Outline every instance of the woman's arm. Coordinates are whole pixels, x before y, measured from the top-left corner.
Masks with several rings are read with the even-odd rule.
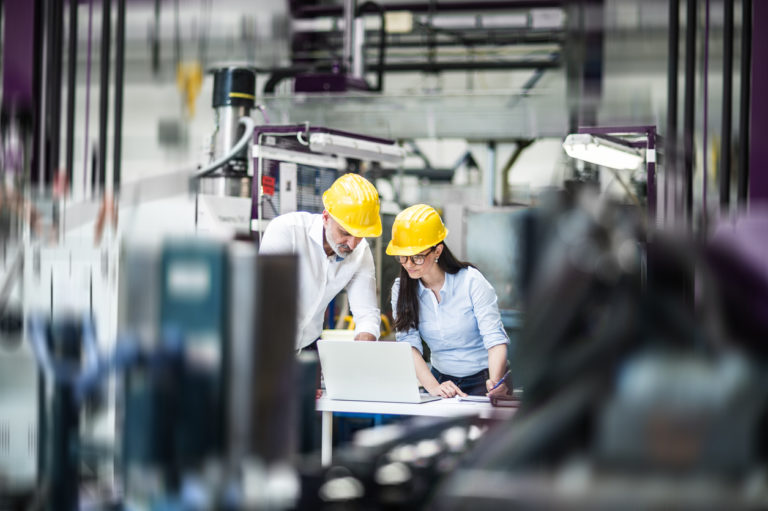
[[[504,376],[506,372],[507,358],[507,347],[505,343],[491,347],[488,351],[489,380],[486,381],[486,385],[489,395],[501,395],[509,393],[506,383],[501,384],[493,390],[491,390]]]
[[[412,347],[412,353],[417,377],[422,386],[428,391],[430,395],[449,398],[457,395],[466,396],[467,394],[463,392],[451,381],[447,381],[440,384],[432,374],[422,356],[418,350]]]

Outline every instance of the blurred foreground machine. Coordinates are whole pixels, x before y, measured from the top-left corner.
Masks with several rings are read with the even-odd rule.
[[[46,391],[42,408],[41,447],[36,502],[45,509],[68,510],[87,508],[104,509],[125,506],[132,509],[213,509],[290,508],[298,497],[298,480],[292,465],[298,431],[298,374],[293,350],[297,281],[295,256],[259,256],[252,244],[227,245],[207,239],[167,241],[161,247],[127,248],[121,256],[119,334],[113,353],[101,353],[91,317],[33,317],[29,328]],[[108,387],[110,374],[117,374],[116,445],[95,445],[80,433],[88,427],[81,412],[84,407],[101,406],[99,397]],[[114,480],[91,468],[105,462],[113,467]]]
[[[592,200],[590,206],[572,209],[555,206],[534,211],[528,221],[526,274],[532,276],[526,290],[527,320],[519,348],[513,355],[515,380],[526,388],[522,408],[507,427],[488,432],[455,472],[441,482],[431,509],[496,509],[510,507],[556,509],[613,509],[629,506],[639,509],[764,509],[768,507],[768,386],[765,343],[768,325],[760,314],[768,298],[768,280],[764,272],[755,271],[734,244],[686,245],[655,232],[650,239],[635,212]],[[733,293],[738,284],[749,293]],[[698,292],[694,295],[694,273]]]

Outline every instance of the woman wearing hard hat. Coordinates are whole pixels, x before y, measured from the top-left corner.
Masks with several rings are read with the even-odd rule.
[[[479,271],[471,265],[456,259],[444,242],[447,231],[438,213],[431,206],[420,204],[407,208],[396,216],[392,229],[392,238],[386,250],[387,255],[393,255],[401,266],[400,276],[392,286],[392,304],[397,341],[408,342],[412,345],[417,377],[424,388],[432,395],[446,397],[461,395],[507,394],[508,390],[505,381],[508,338],[501,321],[495,291]],[[421,338],[425,341],[431,352],[432,370],[428,368],[423,356]]]

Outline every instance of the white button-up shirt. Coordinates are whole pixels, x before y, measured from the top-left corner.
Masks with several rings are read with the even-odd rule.
[[[271,220],[263,236],[260,247],[260,253],[268,254],[293,253],[298,255],[299,274],[298,315],[296,349],[304,348],[320,337],[326,308],[330,302],[341,290],[346,288],[349,304],[356,326],[355,333],[368,332],[378,338],[380,333],[380,311],[377,305],[375,275],[373,257],[367,241],[363,239],[352,252],[342,259],[334,254],[327,256],[323,247],[324,237],[322,215],[303,212],[296,212],[281,215]]]

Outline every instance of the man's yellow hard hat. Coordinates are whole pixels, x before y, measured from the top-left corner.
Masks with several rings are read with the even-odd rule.
[[[342,228],[355,237],[379,237],[383,231],[379,212],[380,205],[378,192],[371,182],[357,174],[348,173],[341,176],[323,194],[322,200],[325,208],[331,216]]]
[[[417,254],[439,243],[445,239],[448,233],[437,211],[430,206],[423,204],[417,204],[402,211],[395,218],[392,229],[392,238],[387,247],[386,251],[387,255],[397,255],[408,256]]]

